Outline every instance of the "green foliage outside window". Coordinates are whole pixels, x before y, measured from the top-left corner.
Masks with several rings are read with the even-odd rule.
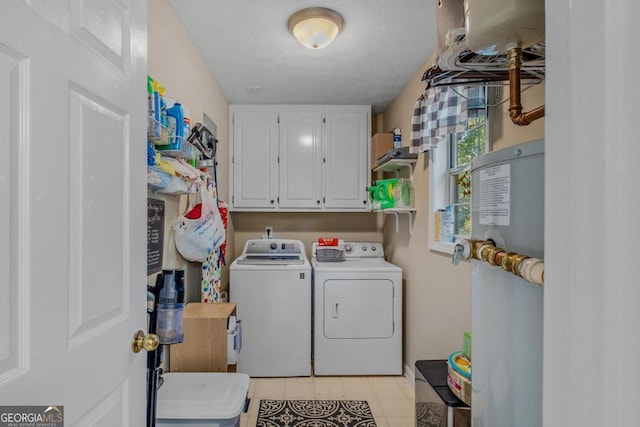
[[[456,135],[451,142],[450,174],[452,185],[452,203],[454,207],[454,233],[460,235],[471,236],[471,178],[470,165],[473,160],[485,153],[486,141],[486,115],[482,109],[482,113],[468,120],[466,130]]]

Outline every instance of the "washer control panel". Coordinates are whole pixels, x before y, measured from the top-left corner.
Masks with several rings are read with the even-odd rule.
[[[344,247],[345,254],[345,258],[384,258],[384,253],[382,243],[378,242],[345,242]]]
[[[247,254],[301,254],[303,251],[302,245],[299,241],[275,239],[263,239],[259,240],[250,240],[245,244],[244,253]]]

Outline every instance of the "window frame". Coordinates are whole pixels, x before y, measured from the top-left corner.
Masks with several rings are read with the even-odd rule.
[[[452,152],[451,148],[456,134],[450,134],[440,138],[439,144],[429,150],[429,211],[428,231],[429,235],[428,242],[428,246],[430,250],[448,254],[453,254],[456,243],[463,238],[470,237],[456,234],[453,242],[444,242],[436,241],[435,236],[435,216],[436,210],[441,209],[451,204],[455,187],[453,176],[455,173],[459,173],[465,169],[470,169],[470,163],[452,168],[451,166]],[[489,106],[485,106],[485,141],[484,153],[490,152],[492,148],[491,144],[490,131]],[[486,96],[488,100],[491,92],[489,88],[487,88]]]

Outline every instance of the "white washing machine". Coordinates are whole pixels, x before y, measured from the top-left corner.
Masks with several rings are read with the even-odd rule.
[[[344,242],[344,261],[320,262],[315,255],[316,242],[314,246],[312,261],[314,292],[314,375],[325,375],[399,375],[403,374],[402,355],[402,269],[384,260],[383,244],[368,242]]]
[[[311,376],[311,267],[305,252],[304,243],[296,240],[268,239],[266,240],[250,240],[245,243],[242,253],[230,266],[230,280],[229,293],[230,301],[236,304],[236,315],[242,322],[242,350],[238,356],[237,371],[247,374],[252,377],[270,377]]]

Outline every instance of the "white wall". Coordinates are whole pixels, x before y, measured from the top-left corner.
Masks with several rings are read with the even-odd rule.
[[[217,124],[219,142],[217,156],[219,160],[218,173],[218,184],[219,196],[224,201],[228,200],[228,138],[229,134],[228,125],[229,119],[228,104],[216,82],[173,10],[168,0],[149,0],[148,5],[148,73],[167,90],[166,96],[179,101],[189,109],[192,124],[203,121],[204,112]],[[176,251],[171,226],[173,218],[185,211],[187,204],[187,196],[166,196],[150,193],[149,197],[165,200],[165,228],[164,268],[187,268],[189,301],[199,300],[200,263],[186,263]],[[228,253],[233,254],[233,225],[229,224]],[[228,270],[223,268],[223,284],[227,282]]]
[[[635,0],[610,0],[595,2],[546,2],[547,60],[547,85],[545,235],[545,276],[543,425],[547,427],[566,426],[596,426],[619,427],[640,425],[640,371],[634,367],[640,350],[640,281],[638,273],[638,243],[640,239],[638,185],[640,181],[637,107],[640,91],[637,81],[640,60],[635,53],[640,4]]]

